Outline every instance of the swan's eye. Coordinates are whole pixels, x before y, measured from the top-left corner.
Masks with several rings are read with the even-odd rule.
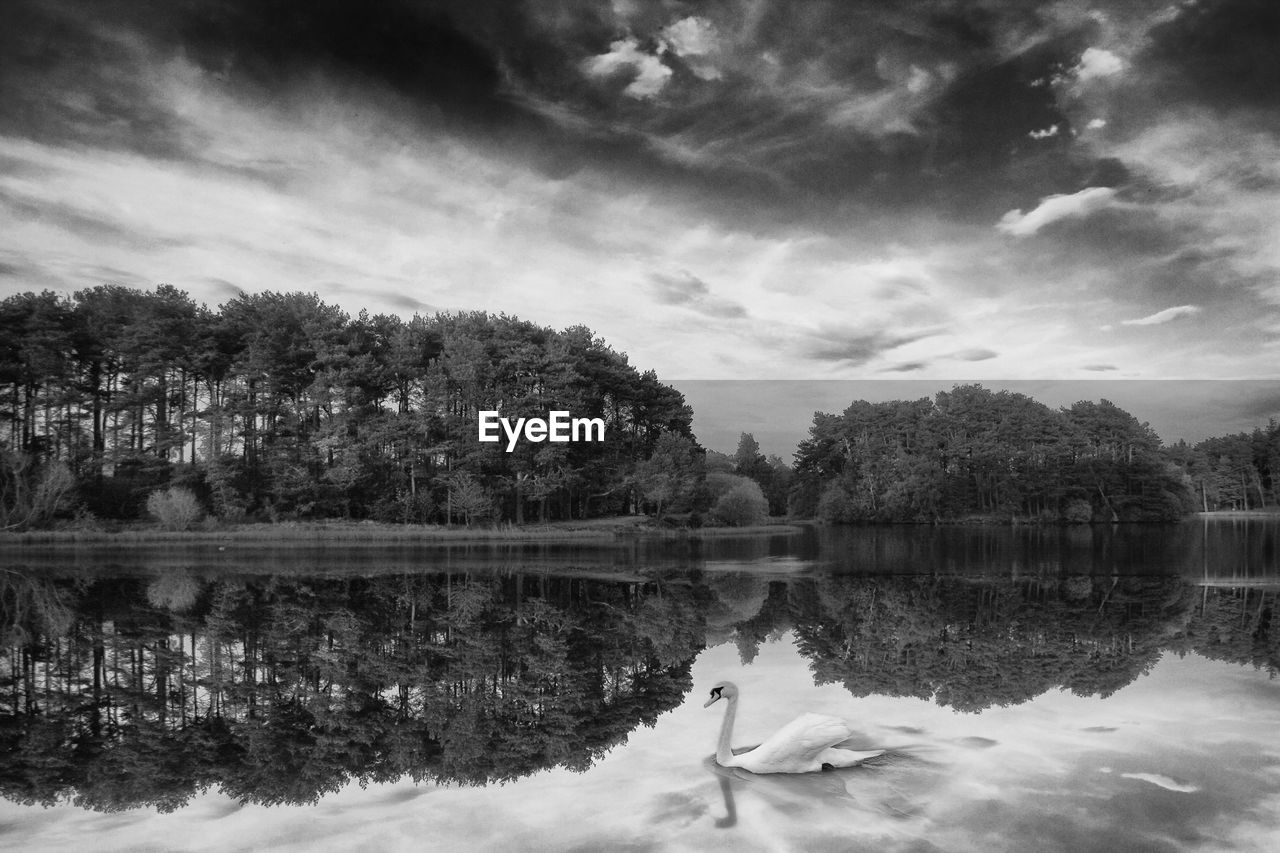
[[[710,695],[714,697],[719,697],[721,694],[722,688],[716,687],[710,691]]]

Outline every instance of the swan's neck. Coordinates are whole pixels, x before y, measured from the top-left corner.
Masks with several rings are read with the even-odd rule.
[[[735,696],[728,699],[716,752],[716,762],[723,766],[728,766],[734,757],[730,744],[732,733],[732,729],[738,705],[738,700]]]

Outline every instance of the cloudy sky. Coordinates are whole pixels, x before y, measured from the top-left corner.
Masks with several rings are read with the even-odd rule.
[[[172,283],[213,306],[241,292],[308,290],[353,311],[501,310],[557,329],[582,322],[665,379],[902,379],[1275,378],[1280,331],[1280,6],[1269,2],[1037,2],[999,0],[636,2],[425,0],[164,0],[8,0],[0,45],[0,297],[27,290]]]

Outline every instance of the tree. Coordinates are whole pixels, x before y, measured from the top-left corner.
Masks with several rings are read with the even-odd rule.
[[[458,472],[451,477],[451,490],[453,511],[463,516],[466,526],[470,527],[474,520],[483,520],[492,514],[492,500],[487,491],[474,476],[467,472]]]
[[[728,526],[749,526],[762,523],[768,516],[768,502],[758,484],[749,480],[735,486],[721,496],[712,507],[712,516]]]
[[[695,459],[695,445],[689,438],[672,432],[665,432],[659,437],[651,455],[636,467],[634,481],[643,499],[654,506],[654,514],[660,519],[671,509],[690,497],[698,479],[698,471]]]
[[[797,450],[791,501],[792,511],[833,521],[931,521],[979,516],[1003,519],[1057,520],[1081,517],[1081,500],[1089,504],[1091,516],[1129,521],[1165,520],[1179,517],[1187,509],[1192,482],[1167,463],[1158,439],[1148,426],[1107,401],[1078,403],[1070,409],[1055,411],[1021,394],[991,391],[978,385],[961,385],[930,400],[852,403],[840,416],[816,413],[810,436]],[[1235,477],[1244,489],[1258,480],[1246,471]]]
[[[25,530],[46,526],[62,511],[66,509],[74,489],[74,479],[65,464],[55,461],[39,465],[31,454],[6,452],[0,451],[0,530]]]

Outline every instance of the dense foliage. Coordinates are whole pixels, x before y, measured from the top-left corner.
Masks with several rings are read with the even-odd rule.
[[[1241,433],[1211,438],[1193,445],[1181,442],[1169,448],[1168,455],[1186,471],[1191,480],[1196,507],[1205,511],[1221,509],[1247,510],[1280,504],[1280,424],[1273,417],[1265,427],[1256,428],[1250,433]]]
[[[57,508],[78,505],[99,517],[140,518],[150,493],[172,485],[189,487],[218,518],[350,517],[397,521],[453,521],[576,518],[635,510],[645,496],[633,477],[636,466],[649,460],[665,438],[667,454],[680,441],[691,471],[700,460],[683,397],[650,372],[641,373],[584,326],[556,331],[503,315],[464,313],[411,318],[346,313],[308,293],[246,293],[211,311],[170,286],[148,292],[105,285],[64,298],[50,292],[20,294],[0,302],[0,473],[6,528],[45,525]],[[510,454],[503,444],[480,444],[476,438],[479,410],[498,410],[506,417],[545,417],[551,409],[606,421],[606,442],[522,443]],[[667,508],[688,498],[689,488],[648,499]],[[667,473],[656,463],[650,476]]]
[[[832,522],[954,520],[973,516],[1064,521],[1137,521],[1177,519],[1191,508],[1191,484],[1184,471],[1163,451],[1160,440],[1150,428],[1108,401],[1079,403],[1056,411],[1024,395],[967,384],[929,399],[875,403],[856,401],[840,415],[817,413],[809,435],[796,454],[797,487],[792,498],[796,512]]]

